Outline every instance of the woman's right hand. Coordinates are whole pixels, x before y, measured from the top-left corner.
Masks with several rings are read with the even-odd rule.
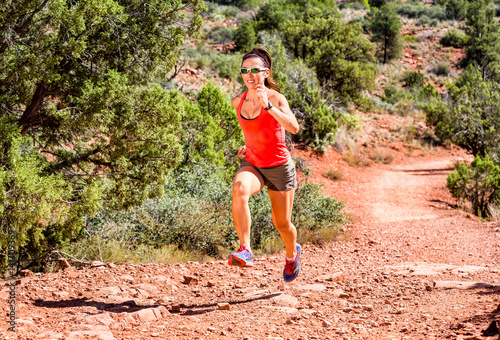
[[[246,147],[245,145],[241,147],[240,147],[237,154],[238,157],[243,158],[245,156],[246,152]]]

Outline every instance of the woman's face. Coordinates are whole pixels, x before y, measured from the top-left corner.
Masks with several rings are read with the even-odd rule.
[[[253,73],[249,72],[245,74],[241,74],[244,82],[248,89],[254,89],[258,85],[263,85],[265,80],[269,75],[269,70],[265,70],[267,71],[262,71],[258,73]],[[242,68],[251,68],[255,67],[262,68],[266,68],[265,64],[260,58],[256,57],[252,57],[245,59],[242,63]]]

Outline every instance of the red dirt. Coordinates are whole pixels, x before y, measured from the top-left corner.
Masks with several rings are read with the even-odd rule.
[[[17,288],[16,333],[7,331],[7,302],[3,297],[0,301],[0,311],[4,318],[0,333],[1,339],[295,339],[488,339],[480,334],[494,320],[498,320],[500,315],[494,313],[500,302],[500,227],[494,223],[481,223],[473,216],[458,210],[445,185],[451,163],[464,156],[464,152],[435,148],[433,153],[408,158],[404,144],[399,150],[391,149],[396,155],[394,163],[387,165],[376,164],[366,168],[354,168],[341,160],[341,154],[332,150],[321,156],[308,150],[292,150],[294,155],[306,159],[313,172],[308,180],[325,184],[325,193],[344,200],[353,220],[344,237],[335,242],[318,245],[304,245],[299,278],[287,285],[282,282],[283,254],[256,257],[254,268],[241,269],[228,266],[224,260],[211,262],[168,265],[151,264],[137,265],[127,264],[102,266],[50,274],[36,274],[22,279]],[[341,181],[332,181],[322,176],[323,172],[331,167],[343,173]],[[5,297],[8,289],[4,286],[0,296]]]

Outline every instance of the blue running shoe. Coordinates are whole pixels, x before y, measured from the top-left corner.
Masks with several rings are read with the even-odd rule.
[[[252,254],[244,245],[241,245],[238,251],[235,253],[230,254],[228,258],[228,264],[233,266],[244,267],[253,267]]]
[[[290,282],[294,280],[298,275],[300,270],[299,261],[299,260],[301,253],[301,246],[297,242],[296,247],[297,254],[294,261],[288,262],[290,261],[286,260],[285,268],[283,272],[284,281],[286,282]]]

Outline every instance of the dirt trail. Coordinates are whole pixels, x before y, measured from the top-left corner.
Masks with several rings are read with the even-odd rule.
[[[226,261],[180,264],[169,266],[155,264],[107,266],[25,277],[18,287],[18,317],[16,335],[6,331],[6,322],[0,329],[1,339],[312,339],[482,339],[481,331],[500,316],[492,313],[500,303],[500,228],[492,223],[481,223],[456,209],[445,185],[451,157],[443,157],[407,165],[391,165],[380,168],[370,167],[357,176],[346,176],[341,182],[333,182],[313,176],[311,180],[326,182],[326,192],[344,200],[354,218],[346,240],[318,246],[306,245],[301,261],[301,273],[294,283],[282,285],[283,254],[257,257],[253,269],[241,269],[227,266]],[[0,301],[0,312],[5,316],[7,305],[3,297]],[[318,174],[322,162],[311,165]]]

